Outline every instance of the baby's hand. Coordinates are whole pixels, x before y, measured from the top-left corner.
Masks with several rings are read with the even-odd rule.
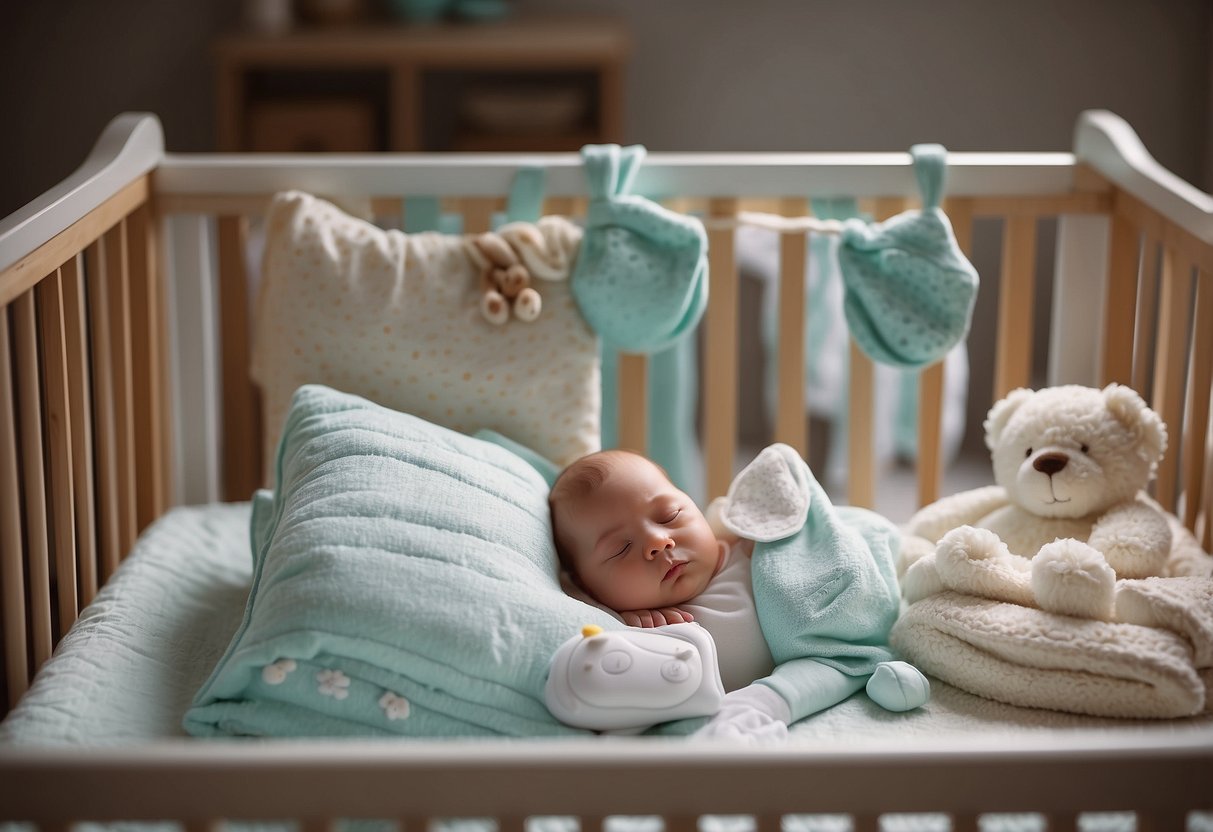
[[[619,613],[627,626],[646,628],[660,627],[667,624],[690,623],[695,619],[691,613],[674,607],[660,609],[624,611]]]

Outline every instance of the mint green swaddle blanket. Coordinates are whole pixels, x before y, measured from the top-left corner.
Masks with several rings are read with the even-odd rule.
[[[293,400],[277,456],[275,493],[258,498],[252,525],[255,571],[244,621],[183,720],[186,731],[198,735],[313,736],[393,735],[439,737],[481,735],[533,736],[584,733],[557,723],[543,704],[542,683],[554,649],[582,624],[621,627],[609,614],[567,596],[560,589],[547,509],[547,483],[531,465],[509,450],[321,386],[300,387]]]
[[[584,734],[555,721],[544,705],[543,689],[551,658],[562,643],[589,623],[613,630],[624,626],[608,613],[566,595],[561,589],[547,503],[548,485],[539,469],[502,445],[466,436],[316,384],[296,392],[277,454],[275,491],[258,496],[253,517],[254,577],[244,617],[229,646],[183,718],[187,732],[202,736],[540,736]],[[830,538],[819,535],[821,529],[836,529],[851,553],[885,545],[885,524],[869,517],[836,515],[828,524],[810,524],[815,556],[831,563]],[[765,577],[764,595],[787,593],[788,605],[770,608],[777,617],[794,608],[805,583],[791,558]],[[810,621],[793,617],[784,626],[795,654],[818,650],[821,610]],[[661,733],[687,734],[701,719],[663,725]],[[822,681],[793,668],[785,684]],[[825,659],[847,663],[854,657],[833,650]],[[849,605],[832,603],[827,618]],[[821,696],[811,685],[804,696]],[[814,511],[833,512],[826,502]]]

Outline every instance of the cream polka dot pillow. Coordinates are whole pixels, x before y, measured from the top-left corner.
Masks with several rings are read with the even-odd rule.
[[[470,238],[431,232],[407,235],[353,218],[332,204],[300,192],[277,194],[268,213],[261,288],[256,311],[251,374],[263,393],[265,471],[269,472],[292,393],[304,383],[322,383],[465,433],[493,429],[562,465],[599,448],[600,373],[597,338],[577,312],[567,281],[580,241],[580,230],[563,218],[547,217],[536,225],[514,224],[499,230],[538,279],[543,308],[537,320],[491,325],[480,311],[481,273]]]

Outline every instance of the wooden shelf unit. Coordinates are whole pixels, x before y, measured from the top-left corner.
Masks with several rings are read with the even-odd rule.
[[[617,21],[596,18],[532,19],[520,17],[492,23],[407,25],[391,24],[298,28],[279,35],[232,33],[216,42],[218,147],[223,151],[275,150],[396,151],[473,150],[574,150],[586,143],[622,141],[623,75],[631,41],[626,31]],[[426,89],[445,76],[456,97],[478,87],[507,88],[516,80],[520,89],[577,84],[585,90],[585,114],[577,123],[547,130],[494,132],[472,128],[458,118],[459,101],[436,100]],[[268,89],[257,82],[266,78],[291,79],[294,88]],[[446,123],[444,135],[434,140],[435,124]],[[356,83],[329,83],[336,76]]]

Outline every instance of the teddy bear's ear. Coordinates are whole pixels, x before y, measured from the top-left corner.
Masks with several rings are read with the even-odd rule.
[[[989,412],[983,424],[985,431],[985,440],[987,448],[993,452],[999,441],[1002,433],[1013,414],[1034,394],[1033,390],[1025,388],[1017,388],[1009,393],[1002,399],[995,403]]]
[[[1153,464],[1161,460],[1167,447],[1167,435],[1166,426],[1158,415],[1148,407],[1140,395],[1130,387],[1114,383],[1104,388],[1102,392],[1107,408],[1114,418],[1132,432],[1139,455]]]

